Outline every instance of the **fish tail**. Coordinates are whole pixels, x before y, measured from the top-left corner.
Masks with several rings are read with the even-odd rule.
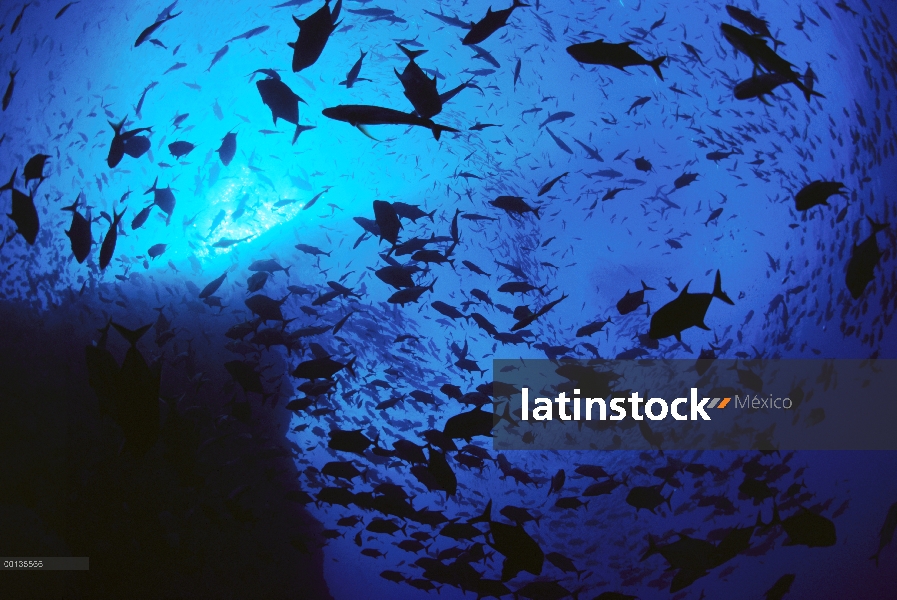
[[[434,221],[434,216],[436,212],[436,209],[435,209],[429,213],[428,213],[424,216],[427,216],[431,222],[432,224]]]
[[[430,127],[434,137],[437,141],[439,140],[442,132],[458,132],[458,130],[453,128],[437,124],[432,122]]]
[[[646,285],[644,281],[641,281],[642,287],[643,285],[643,290],[648,291],[655,291],[655,288],[650,287]]]
[[[284,268],[284,272],[286,273],[287,277],[289,277],[289,271],[292,265],[288,266],[289,267]]]
[[[871,217],[866,217],[872,227],[873,235],[887,228],[890,225],[887,223],[881,223],[874,221]],[[4,186],[3,190],[4,189],[9,189]]]
[[[110,121],[107,121],[117,135],[120,133],[123,126],[127,120],[127,114],[118,124],[114,123]]]
[[[135,330],[131,330],[113,322],[111,323],[117,331],[127,340],[132,347],[134,347],[138,341],[152,326],[152,324],[148,324]]]
[[[147,190],[144,194],[144,195],[148,194],[157,190],[158,176],[157,176],[151,188]]]
[[[648,63],[652,68],[660,79],[662,82],[664,79],[660,67],[666,60],[668,56],[662,56],[653,60]]]
[[[480,522],[487,523],[491,521],[492,500],[490,499],[487,504],[482,514],[469,520],[468,523],[476,523]]]
[[[523,3],[519,0],[513,0],[512,9],[515,8],[528,7],[531,5]]]
[[[117,213],[113,208],[113,220],[110,227],[116,227],[120,222],[122,218],[126,211],[126,206],[121,213]]]
[[[721,275],[719,269],[716,274],[713,292],[712,295],[717,298],[731,305],[734,305],[734,303],[725,292],[721,289]]]
[[[397,44],[400,49],[406,56],[409,60],[413,61],[419,56],[427,52],[427,50],[411,50],[407,48],[401,44]]]
[[[877,568],[879,565],[879,561],[880,549],[874,555],[869,558],[869,560],[874,560]]]
[[[533,212],[536,216],[537,220],[540,220],[540,216],[539,212],[541,209],[541,207],[539,207],[533,209]]]
[[[13,188],[17,173],[17,167],[13,173],[8,183],[0,187],[0,191],[13,190]]]
[[[80,199],[80,194],[79,196],[71,206],[66,206],[61,209],[65,211],[76,212]]]
[[[639,561],[643,561],[651,556],[657,553],[657,548],[653,540],[652,536],[648,533],[648,548],[646,552],[642,556]]]

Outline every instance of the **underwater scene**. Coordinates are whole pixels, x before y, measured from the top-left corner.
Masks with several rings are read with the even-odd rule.
[[[843,360],[889,375],[897,365],[897,187],[897,41],[897,4],[887,0],[693,2],[528,0],[448,1],[345,0],[117,2],[105,0],[5,0],[0,7],[0,553],[0,596],[11,598],[526,598],[539,600],[897,598],[897,433],[889,440],[890,417],[873,418],[874,439],[789,447],[758,442],[773,430],[731,429],[756,441],[743,447],[700,436],[677,446],[692,425],[634,419],[566,426],[556,437],[534,425],[519,386],[498,381],[541,365],[578,382],[609,360],[657,369],[671,359],[688,372],[727,371],[765,398],[758,374],[795,358],[829,373],[814,382],[827,387]],[[839,427],[837,415],[796,382],[777,430]],[[89,568],[66,570],[33,565],[53,556],[89,558]],[[861,404],[865,385],[840,394],[836,402]],[[567,384],[529,392],[554,398]],[[897,391],[885,388],[876,401],[897,400]]]

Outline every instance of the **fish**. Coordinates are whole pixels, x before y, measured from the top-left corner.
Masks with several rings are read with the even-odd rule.
[[[674,180],[674,191],[680,189],[689,185],[697,179],[698,174],[694,173],[685,173]]]
[[[709,293],[701,293],[693,294],[688,292],[690,282],[683,288],[678,297],[660,308],[652,315],[648,334],[651,339],[659,340],[674,335],[681,343],[681,333],[688,328],[694,327],[709,330],[704,321],[708,309],[713,299],[717,298],[730,305],[735,304],[721,288],[721,273],[717,270],[713,291]]]
[[[243,238],[237,239],[226,238],[222,238],[213,244],[213,247],[218,248],[229,248],[239,243],[249,240],[252,236],[248,236]]]
[[[550,115],[540,124],[539,128],[541,128],[548,124],[555,122],[565,122],[566,120],[575,116],[574,112],[566,111],[560,111]]]
[[[490,6],[485,16],[477,22],[471,22],[469,31],[462,40],[462,45],[467,45],[478,44],[484,41],[501,28],[507,26],[507,21],[511,14],[516,8],[529,7],[529,5],[524,3],[519,0],[513,0],[512,4],[509,8],[500,10],[493,12]]]
[[[117,241],[117,234],[118,226],[127,208],[125,207],[120,214],[113,210],[113,218],[111,219],[109,228],[102,242],[101,247],[99,264],[100,270],[104,270],[108,266],[112,259]]]
[[[298,102],[306,103],[303,99],[292,91],[285,83],[278,78],[269,77],[255,82],[263,102],[271,110],[274,126],[279,118],[297,126],[293,137],[292,144],[296,141],[301,132],[309,127],[299,126],[299,117]]]
[[[294,22],[299,28],[299,34],[297,40],[287,44],[293,49],[292,72],[299,72],[313,65],[321,55],[332,33],[337,29],[342,0],[337,0],[331,13],[329,0],[325,0],[325,4],[313,14],[303,20],[293,17]]]
[[[726,11],[731,17],[752,31],[755,35],[768,38],[774,42],[775,48],[785,43],[774,38],[769,30],[767,21],[758,17],[746,10],[740,9],[732,5],[726,5]]]
[[[72,213],[72,221],[69,229],[65,233],[69,239],[73,255],[78,263],[82,264],[88,255],[93,244],[90,222],[82,215],[77,210],[80,199],[80,195],[71,206],[64,207],[61,209]]]
[[[261,34],[268,30],[271,26],[263,25],[252,29],[244,33],[229,39],[226,43],[228,44],[234,41],[243,39],[247,40],[251,38]]]
[[[155,81],[148,84],[142,93],[137,105],[134,107],[136,116],[141,119],[141,110],[147,94],[149,90],[153,88],[159,84]]]
[[[760,38],[752,35],[736,27],[724,23],[720,27],[724,38],[738,51],[746,55],[755,65],[763,68],[769,73],[776,73],[799,88],[804,94],[808,103],[812,96],[825,97],[809,88],[801,81],[800,74],[793,70],[793,65],[781,57]]]
[[[330,253],[322,250],[316,247],[301,243],[293,246],[298,250],[307,254],[314,256],[324,255],[329,257]]]
[[[792,81],[790,77],[777,73],[762,73],[736,84],[733,89],[734,97],[739,100],[758,98],[765,104],[771,105],[764,97],[770,94],[779,86]],[[812,91],[810,95],[822,95]]]
[[[196,146],[190,142],[182,141],[176,141],[168,144],[168,149],[172,156],[178,159],[189,154]]]
[[[522,215],[530,212],[534,214],[538,220],[540,218],[539,211],[541,207],[534,208],[526,203],[522,197],[516,196],[502,195],[489,202],[492,206],[503,210],[516,219],[516,215]]]
[[[845,279],[847,287],[852,296],[855,300],[860,298],[868,285],[875,277],[874,271],[883,254],[877,244],[876,234],[888,227],[889,223],[878,223],[867,217],[869,223],[872,229],[871,235],[858,245],[854,243],[852,249],[851,256],[847,266]]]
[[[815,180],[806,185],[798,191],[795,197],[795,208],[799,211],[806,211],[813,207],[821,205],[828,206],[828,199],[835,195],[846,196],[845,183],[834,181]]]
[[[0,191],[10,190],[12,194],[12,212],[8,214],[9,218],[16,224],[16,233],[20,234],[30,246],[35,243],[40,227],[39,217],[34,202],[33,195],[27,195],[15,188],[15,181],[18,169],[14,169],[13,173],[8,183],[0,187]]]
[[[635,66],[650,66],[655,72],[660,80],[663,81],[663,77],[660,67],[666,60],[668,56],[661,56],[651,60],[646,59],[630,47],[634,42],[628,41],[616,44],[598,40],[596,41],[571,45],[567,49],[568,54],[580,63],[612,66],[626,73],[626,67]]]
[[[19,26],[22,20],[24,13],[28,6],[30,6],[31,2],[26,2],[22,7],[19,14],[16,16],[10,29],[10,34],[15,33]]]
[[[550,180],[543,185],[538,192],[537,197],[541,197],[550,191],[556,183],[557,183],[563,178],[570,174],[569,172],[565,172],[560,175]]]
[[[724,209],[720,207],[711,212],[704,224],[707,226],[712,221],[716,221],[722,213]]]
[[[31,157],[27,162],[24,168],[23,173],[26,187],[30,181],[35,180],[42,182],[45,178],[43,172],[47,161],[51,156],[39,153]]]
[[[379,229],[379,236],[381,240],[386,240],[393,246],[397,245],[398,234],[402,227],[398,215],[390,202],[375,200],[373,206],[376,222]]]
[[[55,16],[55,19],[58,19],[63,16],[68,9],[75,4],[76,4],[80,3],[77,0],[73,2],[70,2],[62,7],[57,13]]]
[[[876,566],[878,566],[880,553],[892,541],[897,524],[897,502],[894,502],[889,508],[879,533],[879,545],[876,553],[869,559],[875,561]]]
[[[572,155],[573,153],[567,144],[553,133],[550,128],[546,127],[545,126],[545,130],[549,133],[549,135],[560,149]]]
[[[138,229],[144,225],[148,218],[155,203],[151,203],[139,212],[132,221],[131,226],[133,231],[134,230]]]
[[[170,187],[161,188],[157,188],[158,180],[157,176],[151,188],[146,191],[144,195],[154,193],[154,199],[153,204],[159,207],[167,216],[166,225],[170,223],[170,219],[175,207],[176,201],[175,197]]]
[[[199,299],[204,299],[210,297],[218,290],[225,280],[227,276],[227,272],[226,272],[208,284],[201,291],[198,295]]]
[[[140,136],[137,134],[147,131],[152,131],[152,127],[139,128],[134,130],[122,131],[124,124],[127,120],[127,116],[122,121],[116,124],[111,122],[108,124],[113,128],[114,134],[107,157],[107,165],[111,168],[115,168],[121,161],[126,153],[131,156],[139,155],[148,150],[148,139],[144,136]],[[132,147],[129,151],[128,144],[135,142],[141,147]]]
[[[363,61],[367,53],[360,49],[360,56],[351,69],[347,72],[346,77],[339,85],[343,85],[348,89],[353,87],[353,85],[359,81],[371,81],[370,79],[360,78],[359,76],[362,66]]]
[[[425,119],[429,119],[442,112],[442,102],[436,86],[436,78],[429,78],[414,60],[428,51],[424,50],[411,50],[399,44],[398,45],[401,51],[405,54],[409,61],[402,73],[398,73],[394,68],[394,72],[402,84],[405,96],[413,106],[417,115]]]
[[[442,133],[447,132],[458,133],[457,129],[437,124],[430,120],[423,118],[412,113],[404,113],[392,109],[369,105],[339,105],[334,107],[326,108],[322,111],[323,115],[331,119],[348,123],[357,128],[370,138],[365,128],[370,125],[383,125],[388,124],[418,126],[430,129],[435,139],[439,140]]]
[[[283,271],[288,276],[290,267],[282,267],[275,259],[266,259],[264,260],[257,260],[252,262],[248,268],[250,271],[265,272],[272,274],[279,271]]]
[[[640,171],[645,172],[649,172],[653,170],[653,166],[645,157],[641,157],[634,160],[634,166]]]
[[[642,289],[635,292],[627,291],[625,295],[618,301],[616,305],[618,312],[622,315],[628,314],[634,311],[644,304],[644,295],[645,291],[654,291],[655,289],[648,286],[641,280]]]
[[[230,132],[225,135],[217,152],[222,163],[226,166],[228,166],[235,156],[236,150],[236,133]]]
[[[165,17],[153,23],[142,31],[135,42],[134,47],[138,47],[150,38],[150,36],[164,24],[183,13],[176,13],[174,14],[169,14]]]
[[[148,249],[147,253],[150,258],[154,259],[164,253],[168,244],[160,243],[152,246]]]
[[[810,547],[829,547],[836,544],[837,538],[835,524],[825,517],[802,507],[794,514],[782,520],[779,515],[778,506],[773,504],[773,520],[768,524],[763,524],[758,517],[758,526],[766,528],[781,524],[789,538],[784,542],[784,546],[803,545]]]
[[[9,72],[9,81],[2,100],[2,110],[5,111],[10,104],[12,97],[15,85],[15,78],[19,70],[13,70]]]
[[[219,62],[229,50],[229,47],[226,43],[223,47],[216,52],[209,66],[205,72],[209,72],[213,66]]]

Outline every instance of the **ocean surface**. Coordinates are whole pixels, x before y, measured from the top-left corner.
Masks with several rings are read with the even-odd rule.
[[[697,358],[703,352],[738,360],[897,358],[896,241],[897,4],[881,0],[722,3],[627,1],[505,3],[354,1],[136,3],[43,1],[0,5],[0,183],[10,182],[0,194],[0,453],[0,555],[91,557],[90,572],[10,573],[17,597],[450,598],[896,598],[897,454],[891,451],[735,451],[533,450],[497,452],[486,434],[445,441],[447,419],[478,406],[501,413],[506,402],[492,393],[492,359]],[[677,298],[714,292],[720,286],[701,319],[657,340],[654,316]],[[649,511],[626,501],[635,487],[656,487],[664,501]],[[810,514],[837,538],[807,543],[799,516]],[[720,543],[733,531],[750,531],[743,545],[725,555]],[[584,495],[600,480],[621,484],[605,495]],[[516,521],[499,511],[512,505],[534,518]],[[810,182],[841,183],[821,197]],[[555,506],[564,497],[582,501],[576,509]]]

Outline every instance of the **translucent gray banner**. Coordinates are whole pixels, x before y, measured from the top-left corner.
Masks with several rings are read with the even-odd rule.
[[[778,359],[733,360],[708,358],[695,360],[542,360],[498,359],[493,361],[493,386],[495,421],[493,443],[496,450],[554,449],[701,450],[897,450],[897,360],[812,360]]]

